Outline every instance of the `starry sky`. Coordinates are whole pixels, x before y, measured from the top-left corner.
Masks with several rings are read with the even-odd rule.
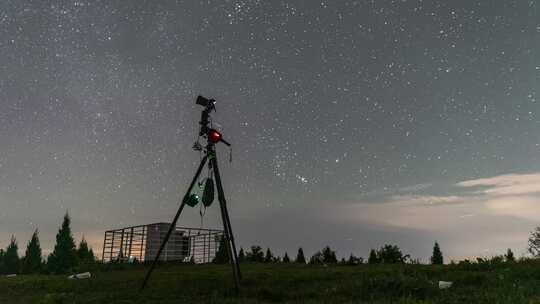
[[[537,0],[457,0],[261,1],[47,1],[7,0],[0,2],[0,246],[6,246],[12,233],[23,248],[34,230],[38,228],[45,253],[50,251],[64,212],[69,211],[77,240],[84,236],[99,253],[105,229],[171,220],[199,161],[199,153],[192,150],[201,108],[193,103],[199,94],[218,100],[213,123],[233,145],[231,164],[227,147],[218,150],[232,224],[239,246],[259,245],[272,248],[276,253],[294,255],[300,245],[308,255],[328,244],[341,256],[367,256],[370,249],[389,243],[398,244],[405,252],[426,262],[436,239],[448,259],[501,254],[510,246],[518,256],[525,253],[527,234],[540,222],[540,111],[538,92],[540,85],[540,19]],[[212,206],[201,221],[198,208],[186,209],[178,225],[220,227],[218,207]]]

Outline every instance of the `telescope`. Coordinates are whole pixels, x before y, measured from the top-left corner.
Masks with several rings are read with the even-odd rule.
[[[200,105],[206,108],[214,109],[215,111],[215,102],[217,102],[213,99],[209,99],[199,95],[196,100],[196,104]]]
[[[192,207],[197,204],[199,199],[197,195],[190,195],[192,190],[200,176],[204,166],[208,163],[209,176],[206,180],[202,202],[205,207],[210,206],[213,200],[214,194],[214,182],[212,176],[215,180],[215,185],[217,189],[220,208],[224,230],[224,241],[229,261],[232,267],[235,284],[235,289],[238,294],[239,290],[241,275],[238,257],[230,220],[226,205],[226,200],[219,170],[215,145],[220,142],[230,147],[230,143],[224,140],[222,134],[212,127],[210,112],[215,109],[215,105],[216,101],[199,95],[196,100],[196,104],[204,107],[201,115],[199,137],[204,137],[207,142],[204,150],[198,139],[192,147],[197,151],[203,151],[204,155],[201,159],[199,166],[184,196],[177,212],[173,219],[154,259],[151,266],[146,275],[140,289],[144,289],[152,273],[155,268],[166,245],[172,233],[176,228],[176,224],[186,204]]]

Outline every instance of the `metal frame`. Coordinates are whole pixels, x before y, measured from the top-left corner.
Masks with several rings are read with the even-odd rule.
[[[128,262],[133,261],[146,262],[154,260],[165,237],[171,225],[170,223],[159,222],[150,224],[134,226],[105,231],[102,258],[102,262]],[[219,247],[220,240],[224,237],[224,231],[216,229],[190,228],[188,227],[175,227],[171,235],[167,244],[159,258],[160,261],[192,261],[196,263],[211,263]]]

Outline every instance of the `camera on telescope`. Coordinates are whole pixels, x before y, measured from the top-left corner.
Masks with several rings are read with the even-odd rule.
[[[213,99],[209,99],[199,95],[196,100],[196,104],[203,106],[203,107],[211,109],[214,108],[215,102],[215,100]]]

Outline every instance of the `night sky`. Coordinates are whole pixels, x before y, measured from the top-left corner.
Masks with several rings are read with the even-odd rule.
[[[222,145],[218,151],[232,225],[239,245],[245,248],[255,244],[294,256],[299,245],[309,254],[329,244],[340,256],[357,255],[367,257],[369,250],[390,242],[426,262],[437,239],[447,259],[501,254],[510,246],[518,256],[525,253],[528,234],[540,221],[540,19],[537,0],[375,1],[49,1],[5,0],[0,5],[0,245],[5,248],[12,233],[18,238],[21,254],[34,229],[39,228],[43,250],[50,252],[64,212],[69,211],[77,242],[84,235],[99,254],[105,229],[171,220],[199,162],[199,153],[192,150],[202,108],[193,102],[198,94],[217,99],[214,124],[233,145],[231,164],[228,149]],[[181,217],[178,225],[200,227],[199,208],[188,209]],[[216,204],[205,213],[203,227],[221,226]]]

